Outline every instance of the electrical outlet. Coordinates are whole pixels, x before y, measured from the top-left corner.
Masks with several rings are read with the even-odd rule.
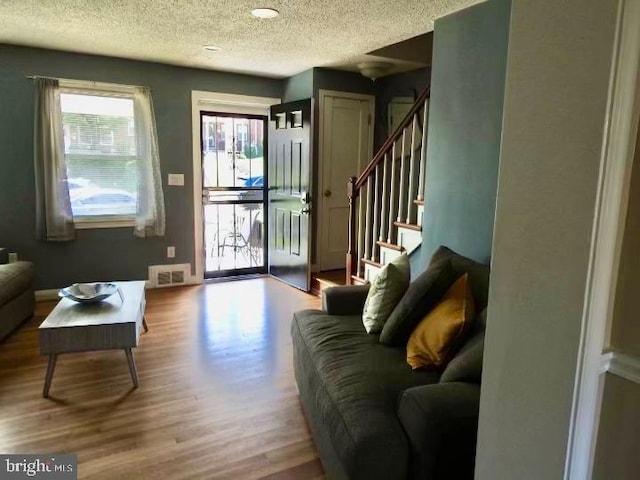
[[[167,249],[167,258],[175,258],[175,247],[173,246],[168,246]]]

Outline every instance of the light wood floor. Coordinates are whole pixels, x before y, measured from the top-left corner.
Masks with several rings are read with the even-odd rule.
[[[150,328],[134,351],[141,387],[133,390],[124,351],[113,351],[60,355],[48,400],[41,397],[46,361],[38,352],[37,327],[56,303],[38,303],[36,316],[0,345],[0,453],[78,453],[80,478],[212,479],[217,478],[310,479],[325,478],[296,394],[292,368],[292,351],[289,327],[292,312],[304,308],[319,308],[319,300],[271,279],[260,278],[190,287],[147,291],[146,317]]]

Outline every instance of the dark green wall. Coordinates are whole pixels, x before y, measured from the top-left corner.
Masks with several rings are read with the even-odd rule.
[[[37,275],[36,289],[58,288],[76,281],[146,279],[149,264],[194,263],[191,90],[202,90],[271,97],[281,97],[284,81],[244,75],[184,68],[159,64],[30,48],[0,45],[0,245],[18,253],[21,257],[35,262]],[[132,228],[118,229],[79,230],[76,241],[56,244],[36,241],[35,235],[34,175],[33,165],[33,83],[25,75],[36,75],[150,86],[155,108],[167,217],[166,237],[154,239],[138,239],[133,237]],[[186,187],[168,187],[166,183],[167,173],[184,173]],[[167,245],[176,246],[176,259],[166,259]]]
[[[285,80],[284,81],[282,100],[283,103],[305,99],[312,98],[314,94],[313,83],[313,69],[309,69],[304,71]]]
[[[430,84],[431,68],[428,67],[418,69],[387,76],[381,78],[375,81],[376,95],[376,115],[374,138],[374,150],[377,151],[392,132],[388,132],[388,108],[389,104],[394,97],[413,97],[414,99]],[[430,56],[430,52],[425,52],[425,57]]]
[[[431,78],[431,93],[422,254],[424,264],[439,245],[444,244],[463,254],[479,261],[488,262],[491,251],[496,200],[498,166],[499,162],[510,9],[511,0],[492,0],[436,20]]]

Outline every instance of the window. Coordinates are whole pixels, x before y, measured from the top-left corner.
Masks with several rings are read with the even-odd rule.
[[[36,231],[38,238],[47,241],[71,241],[75,239],[75,228],[117,227],[131,225],[135,236],[142,238],[164,235],[166,223],[157,135],[150,88],[34,77],[34,156],[36,199]]]
[[[73,217],[75,223],[86,221],[133,220],[136,213],[137,195],[138,157],[133,94],[102,90],[86,90],[68,87],[62,87],[60,91],[60,104],[64,136],[64,152],[67,174],[67,184]]]

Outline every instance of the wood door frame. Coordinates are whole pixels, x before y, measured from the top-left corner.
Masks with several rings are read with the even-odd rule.
[[[619,8],[609,88],[609,95],[597,191],[585,301],[580,340],[564,477],[568,480],[591,478],[593,469],[603,389],[603,375],[611,369],[610,355],[603,351],[609,346],[620,258],[626,220],[631,173],[635,155],[635,149],[640,113],[640,0],[622,0]]]
[[[269,106],[281,103],[281,98],[250,96],[206,91],[192,90],[191,94],[192,112],[192,124],[193,196],[194,218],[194,269],[192,278],[190,282],[200,284],[204,282],[205,257],[203,237],[204,233],[202,206],[202,160],[200,122],[201,113],[212,110],[223,113],[238,114],[261,115],[269,116]]]
[[[371,117],[371,121],[369,127],[369,151],[367,156],[369,159],[373,158],[373,153],[375,125],[375,96],[366,94],[323,89],[319,89],[318,94],[319,103],[318,112],[318,164],[317,168],[318,182],[318,191],[316,197],[317,204],[315,209],[317,217],[316,238],[313,239],[316,247],[316,260],[311,270],[315,272],[320,271],[322,257],[321,232],[325,221],[323,213],[324,192],[324,159],[323,155],[324,131],[324,108],[327,97],[343,98],[353,100],[363,100],[369,103]],[[345,179],[345,186],[349,180]],[[345,256],[347,247],[345,245]]]

